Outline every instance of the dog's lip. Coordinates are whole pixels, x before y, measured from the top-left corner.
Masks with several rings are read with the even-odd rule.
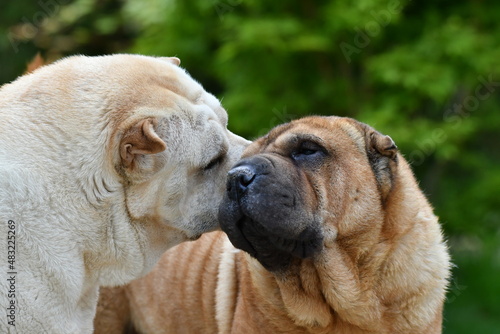
[[[195,234],[190,236],[188,235],[187,237],[189,241],[194,241],[198,239],[203,235],[201,234]]]
[[[214,232],[212,231],[220,230],[220,225],[218,224],[208,229],[203,229],[205,230],[195,232],[191,231],[185,231],[185,233],[187,240],[192,241],[194,241],[198,239],[205,233]],[[207,225],[209,225],[209,223],[204,224]]]
[[[246,220],[251,220],[249,221],[253,222],[251,219],[245,216],[243,216],[237,221],[235,226],[237,231],[241,236],[240,242],[241,240],[247,247],[248,251],[247,252],[252,255],[254,256],[258,253],[257,252],[242,230],[241,225],[245,223]]]
[[[278,248],[292,255],[303,259],[312,256],[311,252],[307,254],[305,245],[309,243],[313,243],[318,240],[315,238],[300,240],[302,239],[287,238],[283,237],[271,232],[260,222],[245,215],[244,215],[237,221],[236,225],[237,233],[241,235],[240,241],[244,242],[248,248],[253,251],[253,254],[249,252],[252,255],[257,253],[257,252],[251,243],[246,237],[242,230],[241,225],[244,224],[256,224],[263,231],[262,236],[266,238],[268,242],[276,244]],[[287,249],[286,243],[294,244],[293,250]],[[301,245],[300,249],[297,249],[299,245]]]

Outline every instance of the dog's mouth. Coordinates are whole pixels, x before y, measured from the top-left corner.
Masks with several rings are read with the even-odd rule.
[[[307,258],[313,255],[317,246],[317,243],[321,241],[316,238],[312,238],[302,237],[308,233],[304,232],[297,238],[288,238],[282,235],[281,236],[273,233],[266,229],[263,224],[246,216],[244,216],[236,222],[236,226],[241,232],[244,242],[248,244],[248,248],[253,248],[252,243],[248,238],[248,237],[252,238],[256,236],[266,239],[269,244],[271,244],[280,250],[289,253],[294,256],[300,258]],[[245,232],[258,232],[253,235]],[[251,228],[247,226],[251,224]],[[254,249],[255,253],[258,252]]]
[[[203,235],[201,234],[193,234],[195,235],[188,236],[188,241],[194,241],[198,239]]]
[[[227,222],[221,222],[222,229],[228,236],[234,246],[245,251],[258,260],[263,266],[269,270],[277,270],[285,267],[291,262],[293,258],[305,259],[313,256],[321,250],[322,246],[322,233],[308,228],[297,236],[292,238],[283,234],[279,235],[271,231],[262,223],[245,215],[240,213],[239,217],[231,223]]]

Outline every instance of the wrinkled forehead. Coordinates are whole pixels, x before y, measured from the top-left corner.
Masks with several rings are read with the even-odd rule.
[[[216,119],[224,125],[227,125],[227,114],[216,97],[209,93],[182,68],[174,64],[167,59],[133,55],[116,55],[111,59],[107,59],[104,65],[108,74],[104,77],[112,81],[119,81],[126,90],[131,92],[131,94],[125,94],[124,98],[131,98],[142,101],[146,100],[148,104],[161,104],[164,100],[174,99],[181,108],[186,108],[190,110],[194,107],[200,114],[204,114],[210,119]],[[137,95],[144,95],[138,98]]]
[[[280,148],[285,148],[306,140],[318,143],[328,148],[332,148],[340,146],[345,147],[354,147],[361,153],[365,153],[365,143],[364,134],[358,123],[348,118],[331,116],[327,117],[317,116],[312,116],[293,121],[279,126],[273,129],[265,136],[259,139],[247,149],[248,154],[255,154],[261,152],[276,150]]]
[[[196,105],[209,107],[199,109],[208,114],[208,118],[211,119],[216,118],[225,126],[227,126],[228,117],[226,112],[221,105],[220,101],[213,95],[209,93],[183,69],[164,60],[159,58],[155,59],[158,70],[155,74],[159,83],[191,103]]]
[[[218,119],[221,124],[225,127],[227,127],[228,121],[228,117],[227,113],[217,98],[211,94],[203,90],[195,101],[195,103],[204,105],[208,106],[207,112],[209,113],[209,118],[214,117]]]

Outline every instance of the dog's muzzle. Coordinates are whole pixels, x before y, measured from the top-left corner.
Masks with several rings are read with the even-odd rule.
[[[322,234],[318,224],[304,204],[300,190],[301,185],[297,182],[297,177],[287,172],[278,162],[272,163],[268,157],[258,155],[253,157],[242,160],[228,172],[227,191],[219,212],[219,218],[222,230],[228,235],[233,245],[244,250],[256,258],[267,268],[271,270],[282,267],[291,261],[291,257],[304,258],[312,256],[322,248]]]

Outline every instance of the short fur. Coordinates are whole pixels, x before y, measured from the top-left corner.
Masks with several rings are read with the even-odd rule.
[[[247,148],[242,159],[229,173],[228,193],[220,211],[221,227],[228,233],[229,239],[220,231],[205,235],[196,242],[180,245],[165,253],[151,274],[120,289],[106,290],[101,297],[102,308],[119,294],[123,303],[128,300],[127,311],[109,308],[98,313],[96,320],[96,333],[119,333],[129,320],[139,333],[225,333],[339,333],[432,334],[441,333],[442,311],[449,274],[449,257],[437,218],[418,186],[406,161],[398,152],[392,139],[355,120],[335,117],[309,117],[276,128]],[[229,241],[246,251],[237,250]]]
[[[9,271],[15,272],[14,292],[4,269],[0,283],[0,305],[3,311],[0,326],[3,330],[20,333],[92,333],[99,286],[123,284],[147,274],[165,250],[183,241],[196,239],[203,233],[218,228],[217,209],[224,193],[225,176],[248,142],[226,130],[227,114],[215,97],[208,93],[181,68],[177,58],[157,58],[134,55],[114,55],[99,57],[71,57],[37,69],[9,84],[0,88],[0,234],[6,238],[0,243],[0,254],[14,253],[15,261]],[[4,315],[13,301],[15,310],[11,319]],[[15,243],[7,243],[8,229],[10,235],[15,236]]]

